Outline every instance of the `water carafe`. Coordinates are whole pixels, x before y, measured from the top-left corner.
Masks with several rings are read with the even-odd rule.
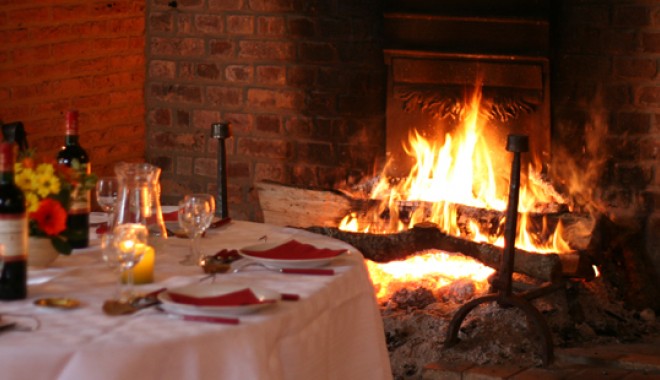
[[[119,187],[115,211],[115,216],[112,228],[118,224],[129,223],[137,223],[144,224],[149,232],[149,244],[157,250],[163,244],[162,240],[167,238],[166,228],[162,214],[160,200],[160,190],[159,177],[162,169],[147,163],[131,163],[123,162],[115,165],[115,171],[118,178]]]

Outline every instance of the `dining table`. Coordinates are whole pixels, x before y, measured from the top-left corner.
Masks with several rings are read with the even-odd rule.
[[[119,273],[102,259],[98,236],[93,235],[89,247],[58,257],[48,268],[28,268],[28,298],[16,301],[0,301],[0,322],[10,322],[13,327],[0,330],[0,378],[6,380],[194,379],[251,380],[388,379],[392,376],[382,319],[363,256],[358,250],[344,242],[300,229],[239,220],[233,220],[218,228],[207,230],[200,243],[204,253],[210,255],[223,250],[238,250],[258,244],[294,241],[323,248],[346,251],[328,261],[321,269],[331,269],[333,274],[284,273],[262,265],[245,265],[251,258],[242,258],[234,262],[229,271],[210,276],[198,266],[179,263],[189,251],[190,239],[168,237],[156,248],[153,283],[135,285],[135,291],[144,294],[158,290],[220,285],[254,287],[289,296],[256,310],[229,316],[232,323],[220,323],[212,318],[189,320],[156,305],[125,315],[108,315],[103,310],[104,302],[116,295]],[[43,299],[75,300],[74,308],[43,304]]]

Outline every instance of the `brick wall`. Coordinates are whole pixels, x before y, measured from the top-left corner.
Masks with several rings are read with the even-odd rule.
[[[164,203],[174,202],[187,192],[216,192],[216,158],[217,142],[210,137],[211,124],[222,120],[231,122],[233,137],[227,140],[229,207],[232,218],[260,220],[261,216],[253,186],[256,181],[267,179],[298,185],[332,187],[338,182],[369,173],[376,159],[384,155],[384,64],[381,47],[377,37],[381,14],[376,1],[357,2],[350,0],[326,1],[208,0],[169,1],[149,0],[147,10],[147,72],[146,95],[148,141],[147,158],[164,169],[161,182]]]
[[[0,118],[3,122],[23,121],[27,130],[30,146],[37,148],[39,155],[54,157],[64,140],[64,112],[68,109],[79,109],[81,142],[91,156],[94,171],[100,174],[112,173],[113,163],[122,160],[143,160],[145,128],[144,119],[144,0],[91,1],[87,0],[31,0],[15,1],[2,1],[0,12]]]
[[[591,191],[601,201],[600,205],[619,227],[619,231],[629,229],[631,234],[622,255],[631,260],[619,259],[635,266],[632,271],[644,272],[650,268],[649,273],[660,284],[660,190],[659,155],[660,139],[660,2],[640,0],[623,1],[619,0],[566,1],[561,3],[555,44],[556,54],[554,61],[553,94],[554,116],[553,147],[555,155],[562,148],[568,150],[584,170],[581,178],[592,176]],[[643,295],[650,289],[636,289]],[[559,161],[560,166],[566,166],[566,161]]]

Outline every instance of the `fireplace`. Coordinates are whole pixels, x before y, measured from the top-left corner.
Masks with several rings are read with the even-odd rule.
[[[653,127],[657,126],[657,69],[653,53],[658,50],[650,8],[640,1],[626,6],[607,0],[586,4],[549,1],[462,1],[316,2],[312,4],[255,2],[255,6],[210,2],[202,13],[194,3],[157,2],[150,5],[149,79],[147,84],[150,160],[164,167],[163,198],[174,199],[182,192],[197,190],[215,191],[215,143],[206,137],[208,126],[221,119],[230,121],[234,137],[228,142],[229,204],[232,217],[309,227],[318,224],[338,226],[335,213],[356,207],[356,203],[335,191],[324,192],[323,197],[307,204],[295,193],[284,208],[269,210],[258,184],[270,180],[296,188],[343,188],[381,172],[384,160],[392,158],[389,175],[399,178],[412,164],[401,150],[413,127],[426,137],[454,130],[465,110],[465,100],[479,88],[484,105],[483,115],[492,123],[492,149],[501,160],[495,167],[503,178],[508,177],[511,155],[504,149],[508,133],[528,134],[533,152],[522,156],[562,194],[570,194],[566,204],[581,205],[570,213],[595,212],[602,217],[585,240],[599,243],[590,258],[602,273],[596,280],[581,278],[540,305],[543,313],[560,314],[569,309],[600,310],[597,302],[569,297],[604,280],[615,285],[611,297],[639,310],[658,307],[657,269],[660,265],[655,236],[659,219],[652,206],[657,193],[652,162],[655,158]],[[397,295],[434,334],[421,345],[436,346],[444,326],[419,310],[433,303],[423,290]],[[412,323],[392,327],[392,350],[402,346]],[[567,329],[566,343],[577,329],[611,331],[611,319],[596,327],[588,324],[584,315],[579,326]],[[472,285],[458,285],[448,299],[464,302]],[[401,217],[421,205],[401,202],[396,211]],[[631,315],[615,307],[608,312],[624,319]],[[579,192],[573,185],[591,179]],[[291,218],[273,219],[274,210]],[[619,146],[613,154],[604,148]],[[521,349],[535,351],[533,343]],[[363,198],[358,206],[371,206]],[[393,307],[387,315],[401,312]]]
[[[405,177],[417,164],[418,155],[406,153],[402,147],[416,132],[423,138],[445,144],[452,134],[458,131],[474,111],[470,104],[476,92],[479,96],[478,117],[484,120],[492,164],[508,177],[512,155],[505,148],[508,134],[528,135],[532,151],[523,155],[525,166],[561,190],[574,190],[565,186],[567,172],[552,167],[566,158],[560,151],[566,146],[553,140],[551,113],[553,94],[551,37],[552,17],[549,3],[534,3],[522,21],[519,8],[515,20],[504,26],[502,18],[513,8],[493,9],[493,4],[468,16],[460,5],[449,2],[450,14],[436,14],[444,6],[417,2],[402,4],[390,2],[384,18],[385,49],[384,56],[387,67],[386,147],[390,163],[381,174],[392,178]],[[501,362],[530,362],[538,365],[544,342],[535,336],[525,324],[530,316],[491,305],[467,317],[466,325],[459,335],[479,338],[460,349],[440,352],[449,319],[463,304],[487,293],[489,274],[482,274],[483,266],[475,269],[478,279],[462,277],[449,279],[453,273],[440,274],[431,268],[451,265],[444,252],[433,252],[437,249],[463,253],[457,259],[462,263],[467,255],[496,269],[503,249],[483,242],[467,242],[458,237],[438,234],[436,224],[428,225],[428,209],[438,204],[433,201],[400,199],[381,208],[371,203],[348,202],[329,196],[316,198],[306,205],[302,201],[304,194],[288,195],[288,207],[310,210],[319,199],[332,205],[332,214],[314,208],[318,222],[340,225],[334,212],[354,213],[358,234],[345,225],[338,229],[330,227],[309,227],[315,222],[296,217],[285,222],[344,240],[359,248],[370,259],[369,264],[381,300],[395,373],[402,378],[418,373],[421,361],[440,357],[484,363]],[[607,260],[631,248],[615,244],[604,236],[624,236],[607,215],[576,199],[586,193],[576,193],[536,205],[541,209],[525,210],[536,215],[536,227],[545,226],[559,214],[573,221],[584,217],[587,235],[570,242],[570,252],[549,251],[545,256],[536,251],[516,252],[515,291],[543,297],[535,302],[540,318],[551,326],[554,343],[560,345],[579,344],[618,328],[618,339],[631,339],[649,326],[620,308],[619,301],[632,302],[625,295],[617,301],[602,296],[629,285],[619,278],[621,272],[607,265]],[[502,235],[503,208],[476,209],[463,202],[452,209],[459,215],[480,215],[483,222]],[[482,38],[458,49],[440,50],[450,42],[442,32],[456,39],[464,33],[471,32]],[[389,266],[401,267],[413,261],[411,272],[431,271],[413,279],[389,273]],[[502,33],[529,37],[521,42],[502,44]],[[265,198],[267,185],[259,185],[260,197]],[[272,215],[266,204],[262,204],[267,221]],[[433,282],[439,277],[448,282],[440,286]],[[482,253],[493,250],[492,260]],[[494,33],[502,26],[507,32]],[[421,216],[414,214],[427,207]]]

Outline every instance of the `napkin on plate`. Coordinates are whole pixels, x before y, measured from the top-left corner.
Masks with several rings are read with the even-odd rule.
[[[272,259],[295,260],[332,258],[347,251],[344,249],[335,250],[326,248],[318,248],[313,245],[302,243],[294,239],[275,247],[265,250],[259,250],[241,249],[245,254],[261,258]]]
[[[178,210],[173,210],[175,211],[168,212],[164,212],[162,213],[163,219],[166,222],[174,222],[178,221]]]
[[[171,300],[177,303],[198,306],[241,306],[274,302],[274,300],[266,300],[262,301],[248,288],[247,288],[215,296],[205,297],[198,297],[172,292],[167,292]]]

